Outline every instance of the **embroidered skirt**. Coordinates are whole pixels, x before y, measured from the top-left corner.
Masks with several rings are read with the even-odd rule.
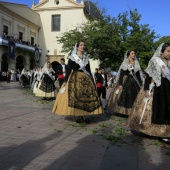
[[[152,123],[153,119],[154,112],[153,114],[152,110],[153,112],[153,98],[155,94],[154,93],[156,92],[153,92],[153,94],[147,104],[146,107],[143,117],[143,119],[141,119],[141,118],[145,103],[144,102],[145,92],[143,88],[142,88],[139,93],[137,97],[131,112],[128,118],[128,124],[131,129],[138,131],[151,136],[164,137],[170,137],[170,125],[162,124],[156,124]],[[140,120],[142,120],[141,123],[142,124],[139,124]],[[158,109],[159,105],[159,103],[157,106]]]
[[[53,107],[52,112],[56,114],[66,116],[70,115],[74,116],[78,116],[95,115],[103,113],[103,109],[102,107],[100,98],[98,96],[96,88],[92,79],[87,75],[83,72],[74,72],[71,74],[65,87],[65,92],[61,94],[62,89],[63,91],[63,86],[61,87],[59,92],[58,93]]]
[[[55,86],[53,80],[46,74],[44,74],[44,76],[42,80],[39,84],[36,92],[36,96],[41,97],[55,97],[55,92],[56,94],[55,90]]]
[[[131,75],[124,77],[123,85],[123,89],[121,91],[120,89],[118,93],[117,94],[118,84],[115,84],[113,88],[113,92],[110,95],[107,104],[107,109],[111,112],[127,115],[129,115],[130,112],[137,95],[140,89],[140,88],[137,83],[133,78]]]

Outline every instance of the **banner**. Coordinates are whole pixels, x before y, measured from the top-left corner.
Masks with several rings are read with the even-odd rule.
[[[8,52],[9,58],[16,60],[15,59],[15,47],[16,49],[15,42],[13,41],[9,41],[8,44]]]
[[[37,63],[39,63],[40,57],[39,49],[37,48],[35,48],[35,59]]]

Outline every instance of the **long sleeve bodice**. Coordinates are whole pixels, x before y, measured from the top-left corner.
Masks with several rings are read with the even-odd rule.
[[[123,78],[126,74],[127,77],[130,73],[130,71],[129,70],[123,71],[125,70],[121,70],[119,80],[119,85],[122,86],[123,84]],[[140,75],[140,72],[138,71],[137,70],[136,74],[135,74],[141,86],[142,82],[141,77]]]
[[[68,79],[72,71],[78,71],[80,68],[79,64],[78,64],[70,59],[69,58],[66,70],[65,82],[67,82]],[[88,71],[92,78],[91,69],[90,71],[90,66],[89,61],[88,63],[85,67],[87,71]]]

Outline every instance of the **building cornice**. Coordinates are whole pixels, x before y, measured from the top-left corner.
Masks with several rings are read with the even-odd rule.
[[[81,6],[66,6],[62,7],[54,7],[42,8],[38,8],[34,10],[38,12],[39,11],[46,11],[59,10],[64,10],[77,9],[82,9],[85,7],[83,6],[79,7]]]
[[[25,6],[23,7],[29,7],[27,5],[23,4],[21,4],[9,2],[0,1],[0,4],[8,4],[12,5],[23,6],[21,7]]]
[[[26,19],[14,12],[0,4],[0,10],[4,12],[5,13],[6,13],[14,18],[15,18],[24,23],[27,25],[28,25],[33,28],[39,29],[41,28],[37,25]]]
[[[45,0],[36,5],[32,7],[33,10],[37,8],[42,6],[48,2],[49,2],[49,0]]]
[[[75,5],[81,6],[85,6],[73,0],[65,0]]]
[[[49,0],[45,0],[34,6],[34,7],[31,8],[35,11],[37,11],[38,10],[39,11],[40,9],[50,9],[50,8],[53,8],[53,7],[48,7],[48,8],[46,7],[46,8],[43,8],[42,6],[45,4],[50,1]],[[75,5],[72,8],[74,8],[77,7],[78,8],[79,7],[79,8],[84,8],[84,5],[81,4],[73,0],[66,0],[68,2]],[[62,6],[61,8],[63,8]],[[54,7],[54,8],[56,8]],[[42,7],[42,8],[41,7]]]

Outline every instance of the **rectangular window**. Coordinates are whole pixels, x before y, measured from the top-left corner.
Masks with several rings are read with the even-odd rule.
[[[22,42],[23,38],[23,33],[21,32],[19,32],[19,40],[21,40]]]
[[[31,37],[31,45],[34,45],[34,37]]]
[[[52,31],[60,31],[60,20],[61,16],[59,15],[52,15]]]
[[[4,35],[8,35],[8,26],[4,25],[3,27],[3,31]]]

